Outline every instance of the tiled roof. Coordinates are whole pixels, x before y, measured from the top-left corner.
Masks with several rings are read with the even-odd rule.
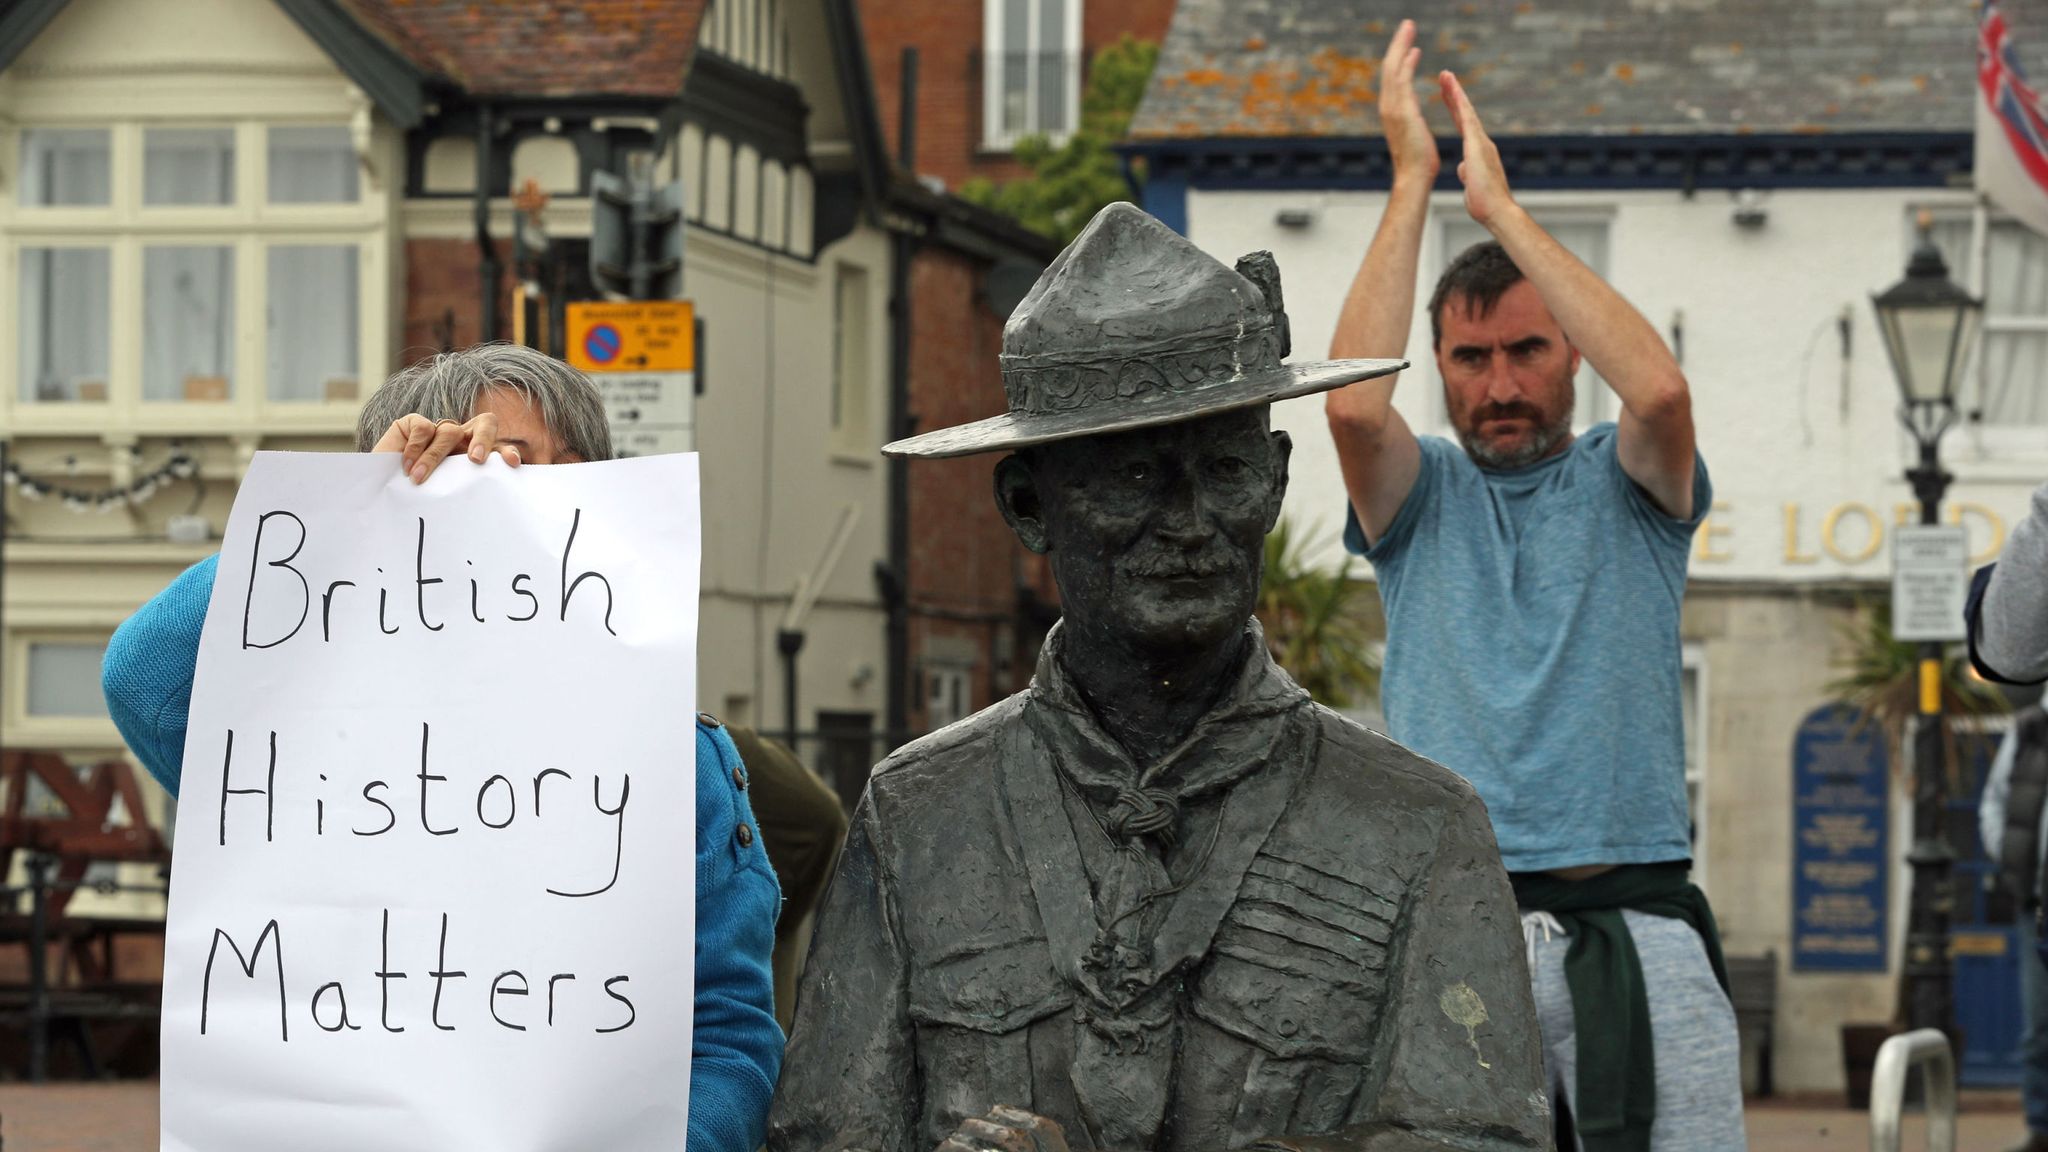
[[[706,0],[335,0],[347,12],[425,72],[446,78],[472,94],[508,96],[629,96],[672,97],[679,94]]]
[[[1131,135],[1136,140],[1379,136],[1374,103],[1380,56],[1402,16],[1417,17],[1423,54],[1418,87],[1429,94],[1428,114],[1440,135],[1454,134],[1433,82],[1440,67],[1459,73],[1493,135],[1664,135],[1970,131],[1976,9],[1968,0],[1455,0],[1431,6],[1396,0],[1181,0]],[[2025,57],[2048,60],[2048,0],[2007,0],[2003,6]]]

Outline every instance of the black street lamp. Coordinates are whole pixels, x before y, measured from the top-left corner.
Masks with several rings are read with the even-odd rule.
[[[1938,441],[1955,420],[1954,397],[1959,371],[1976,337],[1983,304],[1949,279],[1947,266],[1931,239],[1931,214],[1923,212],[1918,221],[1921,236],[1902,281],[1872,299],[1902,395],[1900,418],[1918,446],[1918,463],[1905,473],[1920,504],[1920,524],[1938,525],[1940,500],[1953,477],[1939,466]],[[1907,1027],[1953,1031],[1953,980],[1950,952],[1953,847],[1947,836],[1941,679],[1943,645],[1936,640],[1919,645],[1919,714],[1914,735],[1915,779],[1909,916],[1904,967]]]

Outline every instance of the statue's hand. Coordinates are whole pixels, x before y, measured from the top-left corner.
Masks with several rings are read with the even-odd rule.
[[[985,1117],[966,1119],[939,1147],[938,1152],[1070,1152],[1061,1126],[1050,1119],[1016,1108],[997,1106]]]

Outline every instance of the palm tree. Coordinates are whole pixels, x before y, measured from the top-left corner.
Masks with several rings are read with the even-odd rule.
[[[1363,594],[1363,583],[1353,579],[1350,556],[1334,572],[1312,566],[1306,558],[1309,543],[1284,517],[1265,541],[1265,568],[1256,614],[1265,630],[1267,643],[1275,660],[1319,702],[1338,709],[1378,694],[1380,666],[1372,624],[1374,615]]]
[[[1889,600],[1872,600],[1865,603],[1837,632],[1843,644],[1835,662],[1843,674],[1827,686],[1833,696],[1857,710],[1866,721],[1877,725],[1885,738],[1892,765],[1903,765],[1901,753],[1911,719],[1919,714],[1919,649],[1917,644],[1896,639],[1892,633]],[[1941,667],[1940,695],[1943,717],[1981,716],[2007,711],[2010,705],[2002,693],[1970,673],[1966,651],[1958,644],[1946,650]],[[1944,755],[1952,783],[1960,759],[1952,725],[1944,723]]]

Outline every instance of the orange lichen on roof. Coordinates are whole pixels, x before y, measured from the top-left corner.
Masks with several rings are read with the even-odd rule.
[[[1263,51],[1266,46],[1265,38],[1255,35],[1245,41],[1244,45],[1244,49],[1249,52],[1256,52]]]
[[[1522,2],[1517,4],[1515,10],[1516,14],[1529,14],[1535,12],[1535,4],[1527,0],[1522,0]]]
[[[1740,55],[1744,53],[1744,45],[1740,42],[1732,42],[1729,46],[1731,54]]]
[[[1624,82],[1632,82],[1634,75],[1633,66],[1627,63],[1618,63],[1614,68],[1614,76]]]
[[[1242,92],[1232,134],[1287,134],[1301,132],[1333,120],[1352,117],[1374,106],[1379,61],[1369,56],[1353,56],[1326,47],[1310,56],[1305,69],[1277,68],[1256,70],[1240,77],[1220,76],[1214,87]]]
[[[1859,86],[1870,86],[1876,82],[1876,77],[1869,73],[1859,74],[1856,81]]]
[[[1916,89],[1921,92],[1926,92],[1930,84],[1929,77],[1923,74],[1914,76],[1912,81]]]
[[[1232,79],[1221,71],[1213,68],[1191,69],[1181,75],[1187,84],[1207,87],[1218,86]]]
[[[1584,106],[1583,113],[1590,117],[1597,117],[1604,113],[1604,106],[1599,103],[1591,103]]]
[[[1587,66],[1583,60],[1574,60],[1570,66],[1570,71],[1575,75],[1583,75],[1587,70]]]

